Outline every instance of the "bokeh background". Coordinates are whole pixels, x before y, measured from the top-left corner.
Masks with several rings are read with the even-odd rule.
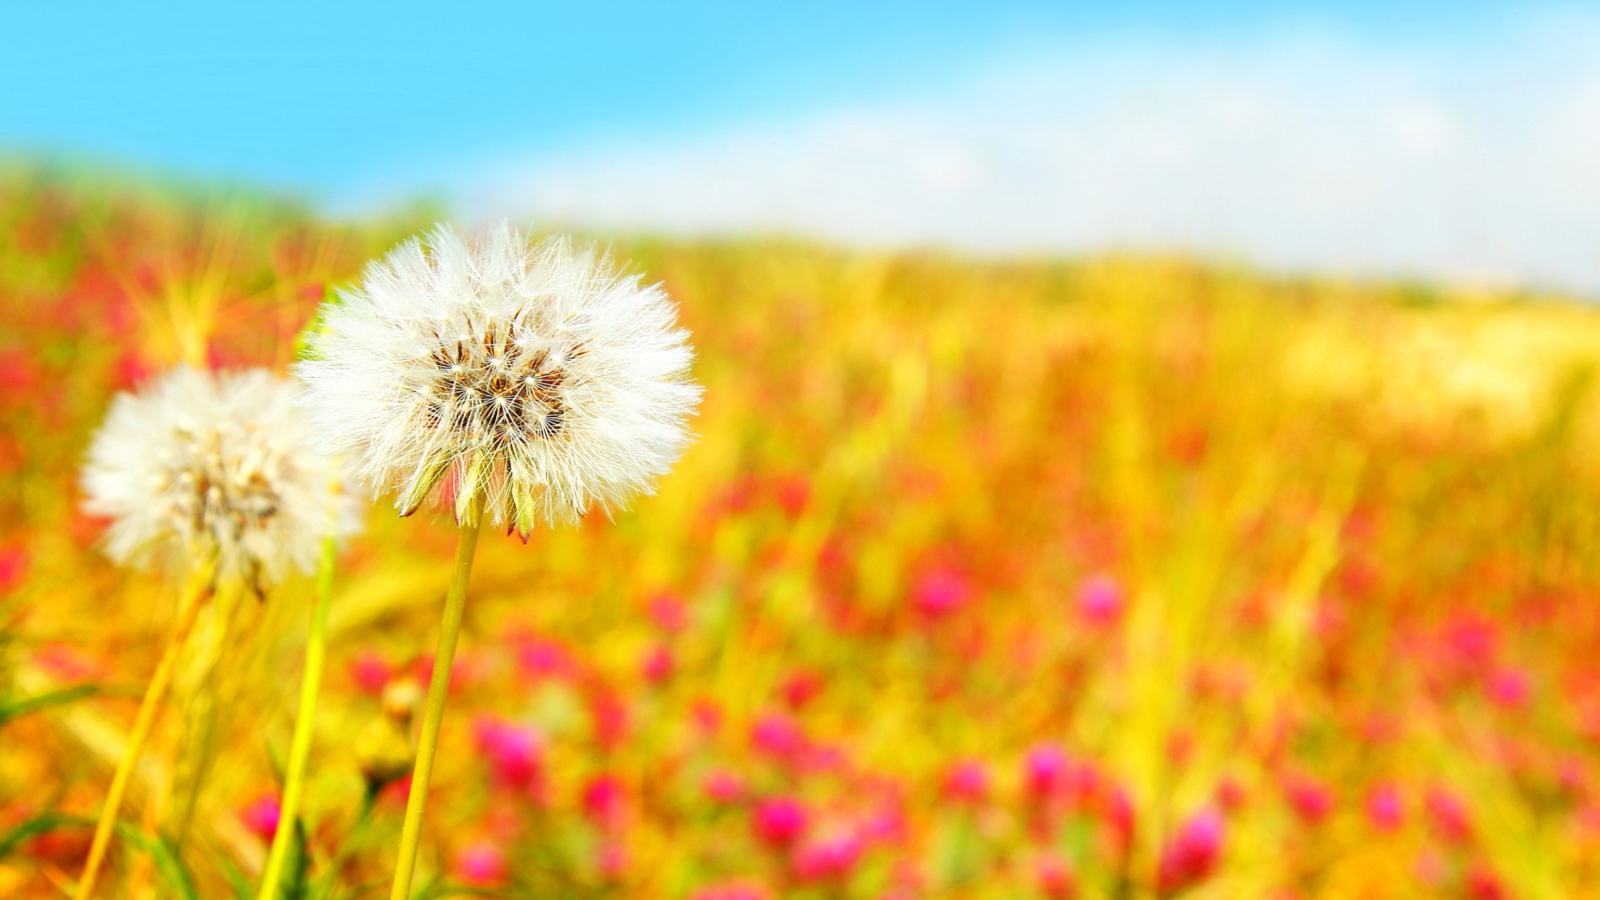
[[[678,300],[706,392],[696,443],[659,491],[622,515],[480,548],[418,879],[426,896],[871,900],[923,898],[1562,898],[1600,895],[1600,394],[1600,9],[1492,4],[898,5],[516,7],[401,5],[132,8],[63,3],[4,10],[0,32],[0,712],[0,896],[69,894],[106,784],[173,615],[173,587],[158,574],[117,570],[97,548],[105,523],[83,515],[77,470],[112,397],[175,365],[287,368],[319,300],[397,242],[441,220],[468,226],[501,217],[599,240]],[[134,787],[106,896],[250,897],[276,818],[313,585],[300,578],[239,609],[229,637],[202,628]],[[381,501],[339,561],[301,857],[285,896],[347,899],[387,893],[412,737],[406,722],[429,671],[454,534],[447,521],[397,520]]]

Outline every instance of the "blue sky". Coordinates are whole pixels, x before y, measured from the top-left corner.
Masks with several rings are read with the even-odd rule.
[[[46,155],[65,154],[306,192],[340,209],[383,204],[425,191],[444,192],[466,213],[556,219],[590,227],[697,231],[798,230],[857,243],[931,243],[983,250],[1091,250],[1106,246],[1178,247],[1301,268],[1397,271],[1600,286],[1600,218],[1575,207],[1587,198],[1589,93],[1600,92],[1600,16],[1581,6],[1529,8],[1501,3],[947,4],[813,2],[802,4],[151,4],[146,8],[41,2],[6,10],[0,34],[0,146]],[[1348,182],[1367,200],[1326,204],[1327,185]],[[1557,185],[1572,171],[1578,194]]]

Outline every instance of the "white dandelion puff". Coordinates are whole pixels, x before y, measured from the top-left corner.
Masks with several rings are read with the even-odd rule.
[[[521,233],[502,223],[471,244],[449,226],[440,226],[424,240],[410,240],[368,267],[358,288],[340,292],[341,303],[326,309],[322,330],[310,338],[311,357],[296,367],[307,388],[303,399],[325,450],[349,455],[375,491],[395,489],[400,515],[413,514],[437,488],[454,497],[456,519],[470,526],[476,500],[490,519],[527,539],[536,521],[572,524],[594,505],[609,512],[639,493],[652,493],[655,479],[669,470],[690,440],[685,419],[695,411],[702,391],[688,379],[692,354],[685,331],[676,326],[676,307],[658,285],[642,285],[640,275],[621,273],[603,253],[553,237],[531,246]]]
[[[215,554],[218,577],[238,576],[259,593],[291,568],[309,572],[315,567],[324,537],[344,538],[359,529],[360,500],[347,490],[331,459],[308,445],[302,414],[294,403],[301,386],[260,369],[216,374],[179,367],[135,394],[119,394],[92,444],[82,475],[86,512],[111,518],[104,549],[116,561],[134,566],[192,554]]]

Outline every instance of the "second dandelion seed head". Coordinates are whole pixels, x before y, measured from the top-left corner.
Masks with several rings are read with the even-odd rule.
[[[197,556],[215,556],[219,574],[238,576],[259,593],[290,568],[311,569],[323,536],[344,537],[359,528],[359,502],[345,491],[334,463],[305,444],[306,436],[294,399],[299,386],[260,370],[216,374],[180,367],[135,393],[119,395],[92,446],[83,475],[87,511],[112,518],[106,544],[108,553],[119,562],[141,564],[166,556],[194,566]]]

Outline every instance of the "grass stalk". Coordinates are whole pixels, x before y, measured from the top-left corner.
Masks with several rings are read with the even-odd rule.
[[[74,900],[88,900],[92,895],[118,819],[120,808],[142,749],[149,736],[170,683],[177,660],[202,607],[213,592],[215,561],[211,560],[200,568],[186,587],[180,603],[178,618],[167,645],[149,682],[102,808],[82,875],[73,896]]]
[[[452,664],[464,611],[466,590],[479,535],[482,500],[481,495],[473,501],[471,512],[459,527],[456,557],[445,601],[439,640],[433,664],[416,761],[402,830],[391,900],[409,900],[429,785],[451,674]]]
[[[294,842],[295,827],[304,790],[305,776],[313,736],[315,715],[326,658],[326,625],[336,558],[336,542],[331,535],[324,539],[310,622],[299,705],[293,731],[279,818],[260,886],[257,900],[269,900],[277,895],[289,850]]]

